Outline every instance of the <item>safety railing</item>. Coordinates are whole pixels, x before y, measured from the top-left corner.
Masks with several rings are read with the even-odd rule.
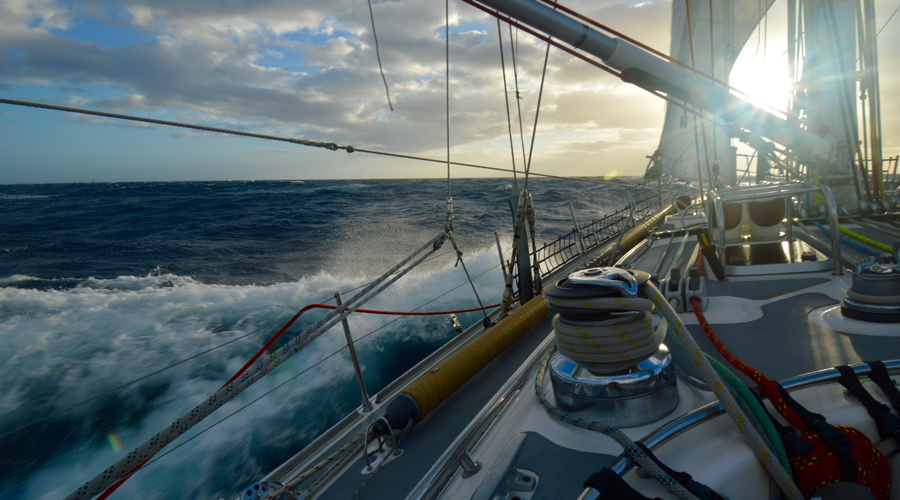
[[[539,247],[536,252],[542,275],[546,276],[560,268],[572,259],[605,243],[657,211],[661,205],[661,196],[659,191],[639,186],[627,188],[627,194],[630,201],[626,206],[610,214],[574,229]],[[584,242],[583,250],[579,238]]]

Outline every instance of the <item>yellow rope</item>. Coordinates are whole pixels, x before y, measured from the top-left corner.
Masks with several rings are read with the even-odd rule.
[[[839,224],[839,229],[846,234],[850,236],[882,250],[889,252],[893,251],[892,247],[883,243],[881,243],[865,236],[859,234]]]

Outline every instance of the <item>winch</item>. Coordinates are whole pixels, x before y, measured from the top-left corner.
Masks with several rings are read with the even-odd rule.
[[[665,326],[654,329],[648,301],[638,297],[638,290],[650,277],[649,273],[606,267],[579,271],[545,288],[544,292],[548,299],[548,308],[557,313],[553,321],[558,352],[553,354],[548,365],[554,397],[558,406],[568,412],[619,427],[635,427],[658,420],[674,410],[678,403],[675,366],[667,348],[662,342],[665,335]]]
[[[870,257],[859,262],[855,271],[852,276],[852,286],[848,291],[841,308],[842,316],[861,321],[884,323],[900,323],[900,240],[893,245],[893,253],[886,253],[876,257]]]

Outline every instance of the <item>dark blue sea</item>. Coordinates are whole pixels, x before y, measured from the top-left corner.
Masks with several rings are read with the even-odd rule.
[[[305,304],[330,301],[337,290],[348,293],[387,270],[443,230],[447,192],[445,180],[352,180],[344,181],[298,181],[0,185],[0,403],[0,499],[57,499],[65,496],[217,390],[291,316]],[[111,497],[122,499],[228,499],[281,463],[359,404],[358,390],[346,350],[315,364],[345,346],[343,332],[333,329],[159,454]],[[453,181],[454,233],[482,299],[496,304],[503,289],[494,232],[498,230],[508,259],[512,221],[507,200],[511,193],[510,179],[463,179]],[[444,315],[415,319],[359,315],[349,318],[368,387],[373,394],[456,334]],[[365,307],[398,310],[440,310],[473,307],[477,302],[449,246]],[[570,200],[582,225],[621,207],[626,199],[623,188],[540,177],[530,181],[535,201],[539,242],[548,241],[571,230]],[[296,335],[324,314],[311,310],[285,336]],[[465,327],[479,319],[478,313],[459,316]],[[178,446],[209,427],[185,446]]]

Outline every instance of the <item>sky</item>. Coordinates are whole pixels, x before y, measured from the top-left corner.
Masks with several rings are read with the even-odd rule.
[[[109,0],[0,0],[0,98],[32,101],[327,142],[410,155],[444,159],[447,153],[444,3],[433,0],[372,1],[380,54],[394,109],[389,109],[378,65],[367,3],[361,0],[263,0],[257,1]],[[326,151],[280,143],[0,104],[0,184],[18,183],[446,177],[445,165],[354,153]],[[568,176],[602,176],[641,175],[658,143],[663,120],[664,102],[552,47],[534,144],[533,171]],[[508,168],[512,163],[496,20],[458,0],[450,0],[450,154],[453,161]],[[732,85],[782,108],[778,93],[787,89],[785,48],[783,1],[770,9],[766,31],[752,35],[748,44],[764,50],[744,50],[735,67]],[[667,0],[566,1],[567,5],[668,53],[671,3]],[[900,19],[889,23],[879,39],[885,156],[900,154],[900,76],[900,55],[889,48],[900,46]],[[539,92],[545,44],[515,31],[522,125],[528,150]],[[511,94],[516,169],[524,165],[516,102]],[[515,89],[508,26],[502,25],[508,89]],[[895,12],[900,0],[876,0],[879,27]],[[502,174],[452,166],[452,177],[498,176]]]

